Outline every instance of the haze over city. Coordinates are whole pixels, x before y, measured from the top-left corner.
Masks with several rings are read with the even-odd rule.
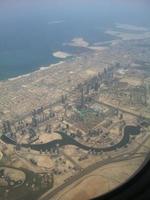
[[[36,200],[87,200],[104,194],[123,184],[143,167],[149,153],[150,137],[149,133],[150,127],[150,9],[149,1],[101,0],[6,0],[0,2],[0,200],[25,200],[29,199]]]

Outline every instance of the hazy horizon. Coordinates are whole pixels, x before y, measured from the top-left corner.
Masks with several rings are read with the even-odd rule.
[[[150,20],[149,4],[147,1],[143,2],[139,1],[107,0],[98,1],[98,0],[56,0],[47,0],[43,1],[37,0],[28,1],[22,0],[0,1],[0,79],[5,79],[27,73],[39,69],[40,66],[46,66],[60,61],[60,59],[53,57],[52,53],[59,50],[74,51],[74,49],[64,49],[63,43],[69,42],[76,37],[81,37],[90,42],[98,42],[111,39],[111,37],[103,33],[107,28],[112,28],[117,23],[129,24],[133,25],[150,27]]]

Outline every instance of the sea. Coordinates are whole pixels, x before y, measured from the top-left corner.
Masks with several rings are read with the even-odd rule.
[[[90,44],[112,40],[114,37],[105,33],[106,30],[114,28],[116,23],[128,24],[150,28],[150,5],[149,1],[141,1],[135,0],[131,1],[127,0],[42,0],[1,0],[0,3],[0,80],[5,80],[35,71],[51,64],[57,63],[64,60],[53,56],[53,52],[62,51],[69,53],[78,53],[85,50],[84,48],[73,47],[66,45],[74,38],[82,38]]]

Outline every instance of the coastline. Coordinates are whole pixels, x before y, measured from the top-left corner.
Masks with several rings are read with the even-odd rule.
[[[41,71],[47,70],[53,67],[60,66],[58,65],[64,64],[65,61],[70,59],[71,57],[72,59],[72,55],[68,53],[59,51],[55,52],[53,54],[54,57],[61,59],[59,62],[53,63],[46,66],[39,66],[38,69],[35,70],[28,73],[23,74],[21,75],[17,75],[13,77],[10,78],[0,79],[0,83],[10,81],[14,81],[19,79],[28,77],[32,75],[33,74],[37,73]]]
[[[82,48],[88,49],[92,51],[97,51],[99,52],[107,50],[107,49],[120,43],[121,41],[126,40],[126,41],[134,39],[146,39],[150,38],[150,31],[148,28],[135,26],[128,24],[124,24],[116,23],[116,25],[111,29],[105,30],[104,33],[114,37],[116,38],[109,41],[102,41],[91,44],[82,37],[74,37],[71,41],[67,43],[63,43],[63,46],[69,46],[73,47]],[[37,66],[37,69],[34,70],[28,73],[28,72],[24,74],[13,76],[15,77],[8,77],[0,79],[0,83],[8,81],[12,81],[31,76],[31,74],[37,73],[37,72],[45,70],[58,66],[62,64],[67,60],[68,60],[73,57],[77,58],[78,56],[73,55],[64,51],[59,50],[52,53],[53,57],[58,58],[62,61],[60,61],[52,64],[51,63],[47,66]],[[135,34],[134,30],[138,31]],[[128,31],[130,32],[125,32]]]
[[[36,70],[30,73],[20,75],[15,77],[9,78],[5,80],[0,80],[0,82],[12,81],[27,77],[28,77],[35,73],[49,69],[53,67],[59,66],[60,65],[64,63],[64,61],[60,61],[60,62],[53,64],[48,65],[50,66],[44,66],[46,67],[43,66]]]

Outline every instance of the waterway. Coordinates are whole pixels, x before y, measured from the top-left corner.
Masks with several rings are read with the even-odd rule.
[[[66,133],[62,131],[61,132],[57,132],[62,136],[62,139],[52,141],[47,143],[41,144],[22,144],[22,147],[34,149],[32,150],[43,151],[49,150],[47,151],[49,151],[52,149],[56,149],[58,145],[60,147],[68,145],[73,145],[87,151],[91,150],[97,152],[107,152],[115,150],[120,148],[128,144],[130,139],[130,135],[135,136],[139,134],[140,134],[140,127],[138,126],[126,126],[123,131],[124,131],[122,139],[117,143],[113,145],[107,147],[101,148],[96,148],[82,144],[77,141]],[[16,142],[10,138],[8,138],[8,137],[4,135],[0,138],[5,142],[11,144],[16,145]]]

